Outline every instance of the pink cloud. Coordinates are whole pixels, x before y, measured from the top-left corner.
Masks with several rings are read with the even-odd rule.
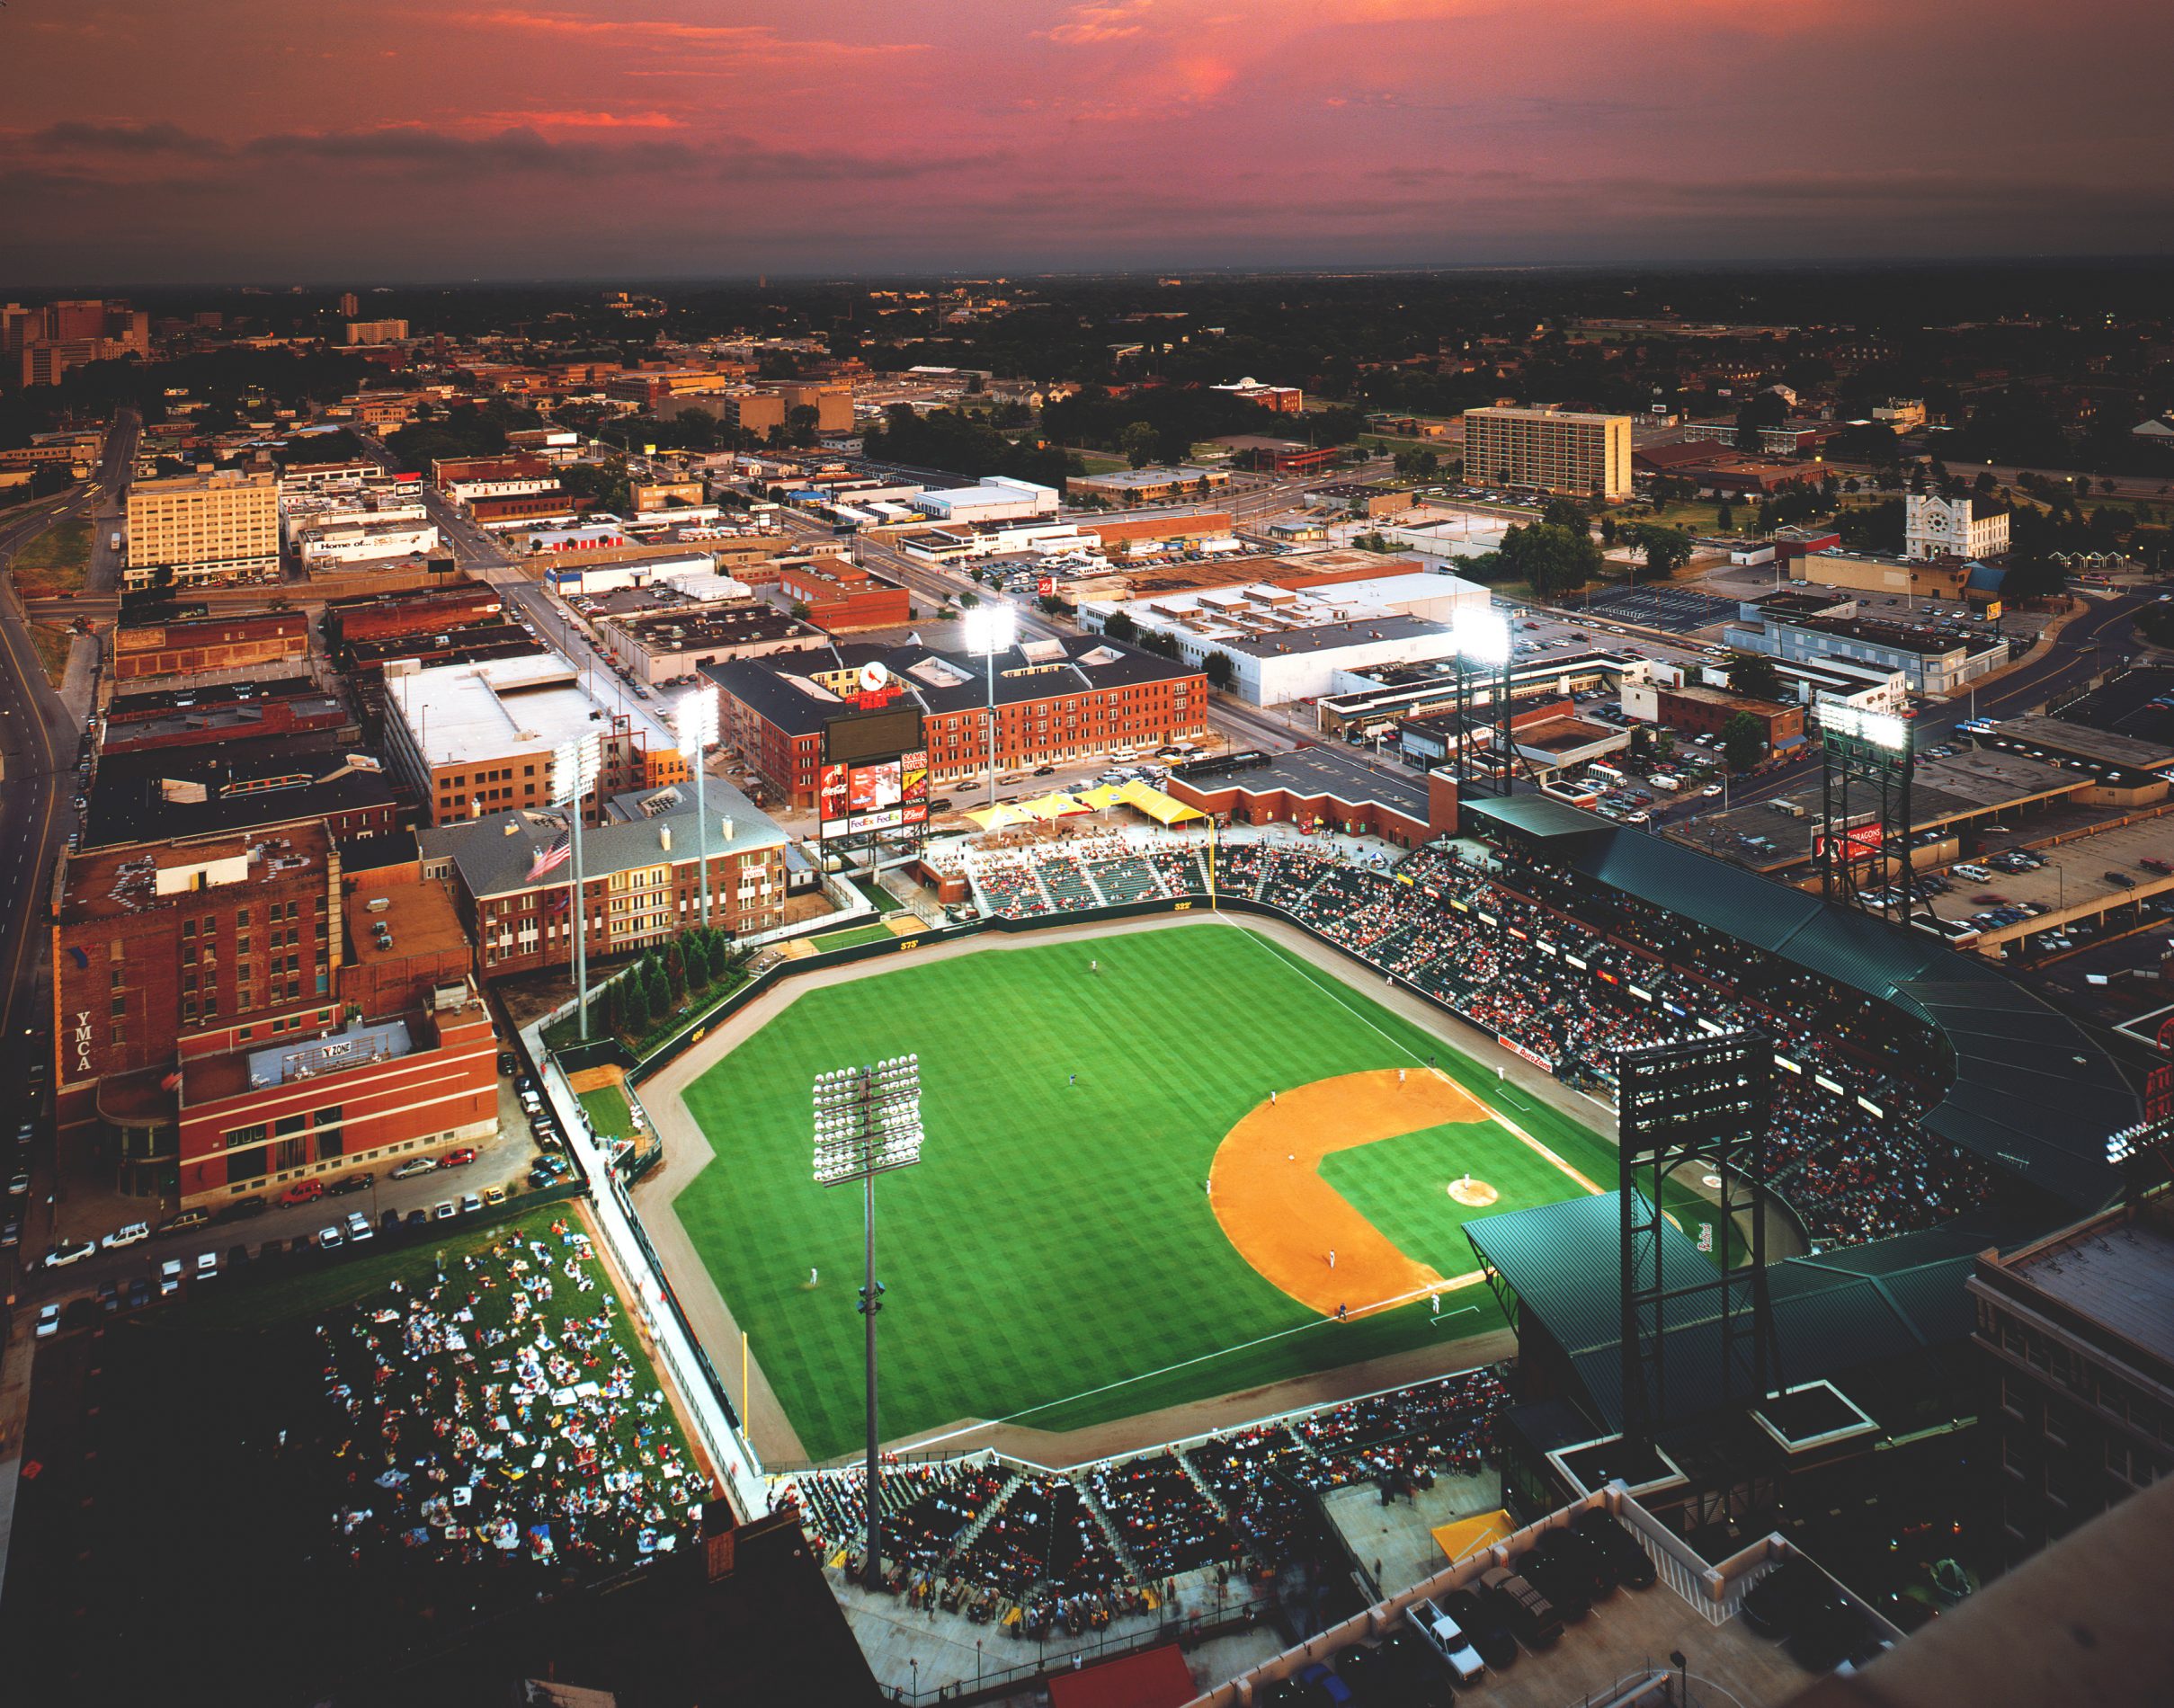
[[[1037,33],[1040,38],[1069,46],[1094,45],[1134,37],[1142,33],[1145,15],[1152,10],[1154,0],[1117,0],[1112,4],[1083,4],[1071,7],[1067,22]]]

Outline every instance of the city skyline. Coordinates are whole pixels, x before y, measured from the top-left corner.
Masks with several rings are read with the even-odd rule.
[[[17,75],[0,189],[13,283],[91,278],[122,285],[256,278],[306,280],[1237,266],[1483,265],[2165,253],[2174,234],[2174,114],[2153,86],[2174,19],[2125,0],[2083,0],[2054,32],[2021,0],[1876,7],[1859,0],[1815,0],[1778,15],[1705,0],[1604,0],[1514,9],[1475,0],[1329,0],[1234,8],[1225,0],[1125,0],[1076,6],[973,0],[918,13],[845,0],[790,22],[750,5],[676,0],[393,10],[334,0],[302,14],[262,0],[225,0],[187,11],[18,0],[0,18]]]

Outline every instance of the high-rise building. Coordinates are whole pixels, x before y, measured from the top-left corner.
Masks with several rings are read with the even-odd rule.
[[[337,306],[338,313],[343,320],[353,321],[358,317],[360,306],[359,298],[354,292],[343,292],[338,298]]]
[[[128,498],[128,538],[123,585],[132,591],[156,585],[185,586],[220,582],[276,579],[279,570],[280,532],[276,476],[224,470],[132,483]]]
[[[1613,501],[1631,492],[1631,422],[1629,416],[1564,412],[1545,408],[1483,407],[1466,412],[1465,467],[1467,481],[1584,497],[1597,495]]]
[[[344,325],[345,341],[349,346],[370,346],[402,342],[409,336],[409,324],[405,319],[388,318],[369,321],[351,320]]]

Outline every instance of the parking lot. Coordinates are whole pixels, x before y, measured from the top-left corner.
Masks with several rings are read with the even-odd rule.
[[[2174,747],[2174,665],[2158,665],[2133,670],[2063,707],[2059,715],[2065,719],[2153,743]]]
[[[1680,587],[1659,585],[1615,589],[1591,595],[1585,604],[1588,609],[1620,622],[1677,634],[1688,634],[1736,617],[1737,601]]]

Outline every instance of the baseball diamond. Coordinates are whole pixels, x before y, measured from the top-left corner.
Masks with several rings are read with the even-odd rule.
[[[881,1179],[878,1273],[887,1287],[881,1434],[972,1446],[977,1422],[1072,1429],[1437,1343],[1450,1358],[1439,1295],[1456,1288],[1457,1336],[1501,1326],[1460,1231],[1466,1218],[1581,1195],[1615,1173],[1612,1148],[1558,1110],[1519,1099],[1514,1117],[1496,1111],[1497,1081],[1448,1042],[1249,930],[1201,921],[1196,925],[1027,945],[985,944],[949,959],[875,963],[862,975],[786,995],[752,1034],[688,1084],[683,1101],[716,1152],[673,1205],[809,1457],[820,1461],[853,1447],[863,1406],[855,1299],[862,1228],[859,1194],[822,1191],[809,1176],[808,1087],[816,1072],[911,1049],[921,1054],[926,1143],[920,1166]],[[1466,1174],[1494,1186],[1499,1202],[1473,1209],[1448,1190]]]

